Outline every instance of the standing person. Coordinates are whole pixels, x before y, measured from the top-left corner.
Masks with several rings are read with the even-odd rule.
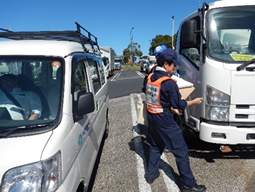
[[[2,90],[0,90],[0,104],[13,104],[17,106],[17,107],[21,107],[24,112],[24,119],[33,120],[35,120],[39,118],[41,114],[42,110],[42,106],[40,96],[35,93],[35,92],[23,90],[19,85],[18,77],[12,74],[6,74],[0,77],[0,86]]]
[[[190,101],[181,100],[181,96],[176,82],[169,77],[169,76],[173,71],[176,66],[181,64],[177,60],[176,52],[169,48],[161,53],[157,61],[157,66],[154,70],[148,77],[146,88],[147,115],[149,123],[149,133],[150,143],[149,156],[147,168],[145,175],[145,178],[148,183],[152,183],[159,175],[159,163],[160,157],[164,150],[165,146],[174,154],[182,183],[182,191],[189,192],[201,192],[206,190],[205,185],[197,185],[196,181],[191,170],[189,160],[189,151],[184,139],[180,128],[174,120],[173,115],[170,110],[170,107],[183,110],[187,106],[200,104],[202,102],[202,98],[197,98]]]
[[[154,54],[156,59],[158,59],[160,54],[161,53],[168,48],[164,45],[159,45],[161,46],[157,46],[154,50]]]
[[[154,50],[154,54],[156,59],[157,60],[161,52],[162,52],[168,48],[164,45],[159,45],[161,46],[157,46]],[[144,78],[142,90],[145,94],[145,92],[146,88],[145,88],[147,80],[147,76],[148,78],[147,74]],[[157,61],[149,72],[148,74],[152,73],[154,69],[157,65]]]

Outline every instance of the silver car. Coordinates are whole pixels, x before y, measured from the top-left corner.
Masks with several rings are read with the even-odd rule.
[[[145,72],[146,70],[146,66],[150,64],[146,61],[144,61],[142,62],[140,68],[141,66],[141,72]]]
[[[153,61],[149,61],[149,62],[146,66],[145,72],[148,74],[152,69],[154,66],[156,62],[157,61],[151,60]]]

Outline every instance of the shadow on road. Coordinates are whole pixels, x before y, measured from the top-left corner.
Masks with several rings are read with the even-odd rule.
[[[102,140],[97,156],[97,157],[93,170],[90,181],[88,187],[87,192],[91,192],[92,191],[96,176],[98,168],[100,161],[100,160],[102,153],[103,147],[105,143],[105,138],[106,140],[105,136]]]
[[[230,145],[232,152],[227,153],[223,153],[219,150],[220,146],[220,144],[214,144],[205,142],[199,139],[197,135],[187,134],[189,135],[185,137],[185,140],[189,148],[190,156],[191,157],[200,158],[204,159],[209,163],[214,163],[214,159],[255,159],[255,145]],[[134,129],[138,134],[143,136],[144,142],[146,141],[146,135],[148,134],[147,130],[147,126],[139,125],[140,129],[134,127]],[[145,149],[145,153],[148,149],[146,149],[146,145],[143,145]],[[148,148],[148,144],[147,147]]]
[[[201,140],[196,136],[188,135],[190,136],[185,138],[187,144],[189,148],[190,154],[191,157],[202,158],[206,160],[207,162],[212,163],[214,162],[214,159],[255,159],[255,145],[230,145],[232,152],[226,153],[222,153],[219,148],[220,148],[220,144],[213,144],[205,142]]]
[[[131,139],[131,141],[127,144],[129,144],[130,150],[135,151],[143,160],[143,164],[146,172],[147,165],[149,152],[149,141],[147,135],[148,135],[148,131],[146,126],[142,125],[139,124],[139,125],[133,127],[133,129],[140,135]],[[160,159],[160,164],[159,169],[161,169],[171,180],[177,184],[180,189],[181,186],[181,182],[178,173],[174,172],[173,168],[167,163],[164,160]],[[142,147],[142,149],[139,149],[139,147]]]

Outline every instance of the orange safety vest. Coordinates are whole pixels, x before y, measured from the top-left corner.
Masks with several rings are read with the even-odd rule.
[[[165,112],[161,104],[160,97],[161,83],[166,80],[174,80],[167,76],[162,77],[157,80],[153,82],[151,80],[151,76],[154,74],[152,73],[148,75],[146,89],[146,97],[147,111],[151,112],[149,113],[157,114]]]

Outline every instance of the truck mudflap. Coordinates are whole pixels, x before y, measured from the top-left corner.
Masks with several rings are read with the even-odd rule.
[[[204,122],[203,121],[200,125],[200,131],[199,135],[200,139],[206,142],[212,143],[223,144],[230,144],[234,145],[239,144],[255,144],[255,127],[251,128],[245,128],[247,127],[239,128],[238,128],[234,126],[226,126],[209,124]]]

